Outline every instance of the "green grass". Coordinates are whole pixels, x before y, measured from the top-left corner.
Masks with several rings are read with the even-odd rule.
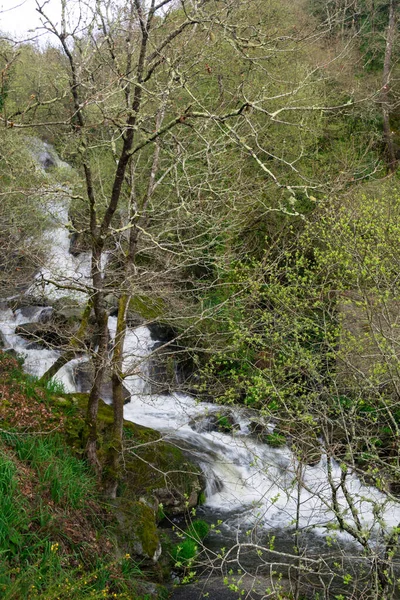
[[[95,516],[90,514],[90,502],[98,501],[95,477],[83,462],[74,457],[59,435],[25,435],[11,432],[0,435],[0,597],[4,600],[48,600],[65,599],[72,600],[113,598],[145,600],[146,595],[137,582],[143,575],[138,564],[127,555],[119,559],[94,547],[96,554],[90,546],[96,540],[76,542],[68,538],[68,527],[87,527],[91,538],[94,533],[104,537],[105,527]]]
[[[64,600],[103,599],[146,600],[155,599],[156,593],[150,593],[140,566],[129,555],[121,556],[116,548],[116,540],[109,535],[108,528],[113,526],[112,509],[103,503],[95,474],[65,441],[69,438],[60,427],[65,414],[60,410],[59,396],[65,391],[56,379],[43,386],[36,378],[22,373],[22,363],[0,352],[0,375],[5,388],[0,436],[0,600]],[[24,418],[23,423],[18,417],[18,410]]]
[[[184,533],[185,539],[172,547],[171,551],[171,555],[176,567],[180,568],[181,567],[185,568],[191,565],[201,549],[201,542],[207,535],[209,533],[210,527],[204,520],[197,519],[191,523]]]
[[[209,533],[210,527],[206,521],[202,520],[198,519],[198,520],[193,521],[186,531],[185,534],[187,538],[192,539],[196,541],[200,541],[204,539],[207,535]]]
[[[181,566],[185,566],[189,564],[195,558],[198,553],[198,543],[193,539],[188,538],[173,547],[171,553],[173,559],[177,567]]]

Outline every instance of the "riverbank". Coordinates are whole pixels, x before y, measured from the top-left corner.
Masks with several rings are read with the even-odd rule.
[[[172,560],[157,530],[157,521],[162,516],[187,510],[189,496],[196,505],[199,488],[197,471],[177,449],[163,442],[158,433],[127,422],[124,433],[128,444],[137,446],[135,456],[126,454],[125,473],[117,501],[109,503],[104,499],[98,479],[88,466],[82,456],[85,396],[64,394],[59,383],[41,385],[37,379],[24,373],[19,362],[7,353],[0,353],[0,550],[2,554],[0,573],[0,586],[3,600],[66,598],[80,600],[84,598],[114,598],[142,600],[166,598]],[[112,416],[110,407],[103,404],[99,413],[99,441],[105,445]],[[168,487],[169,498],[161,508],[156,495],[167,496],[161,482]],[[167,481],[164,475],[168,467],[172,471]]]

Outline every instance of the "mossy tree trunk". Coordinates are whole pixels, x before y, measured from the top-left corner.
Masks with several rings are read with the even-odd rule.
[[[103,279],[101,271],[101,258],[102,252],[100,247],[97,252],[92,252],[92,275],[93,285],[95,289],[93,297],[93,303],[96,320],[96,326],[97,348],[93,356],[94,380],[90,391],[88,405],[86,421],[87,421],[87,434],[86,453],[89,461],[99,474],[101,469],[97,456],[97,417],[101,388],[108,361],[108,314],[105,308],[103,285]]]

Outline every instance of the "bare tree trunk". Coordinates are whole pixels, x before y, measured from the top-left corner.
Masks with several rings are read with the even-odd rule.
[[[104,302],[103,281],[101,269],[102,245],[97,244],[93,249],[92,260],[92,277],[95,290],[93,297],[93,305],[96,318],[97,330],[97,348],[94,355],[93,363],[95,375],[93,384],[90,392],[87,410],[87,438],[86,451],[89,462],[93,465],[98,472],[100,471],[100,464],[97,457],[97,417],[101,388],[107,364],[108,354],[108,314],[105,308]]]
[[[396,30],[396,16],[397,0],[390,0],[389,17],[386,40],[386,46],[384,62],[382,90],[381,96],[383,119],[384,139],[385,137],[388,166],[390,171],[393,172],[397,169],[397,163],[392,133],[390,125],[390,102],[389,98],[390,86],[390,77],[392,57],[393,48]]]

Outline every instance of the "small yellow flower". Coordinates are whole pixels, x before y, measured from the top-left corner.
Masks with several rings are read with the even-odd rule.
[[[125,555],[125,559],[130,559],[130,554],[128,553],[126,554]]]

